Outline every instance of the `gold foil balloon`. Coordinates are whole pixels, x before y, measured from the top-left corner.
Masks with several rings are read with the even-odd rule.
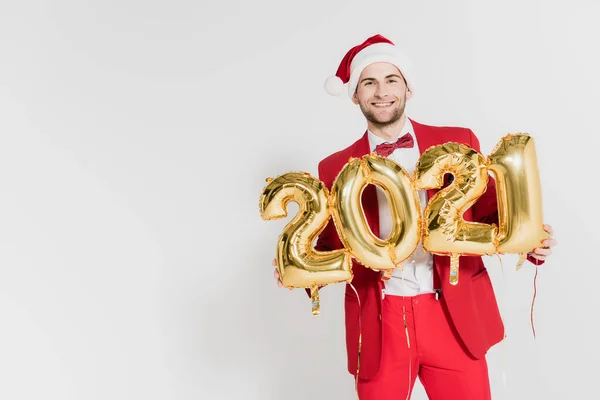
[[[488,157],[488,167],[495,175],[498,204],[499,221],[498,236],[498,253],[520,253],[518,269],[524,261],[527,253],[540,246],[542,240],[546,239],[550,236],[543,228],[543,222],[540,181],[534,139],[527,134],[517,133],[519,134],[510,134],[502,138]]]
[[[385,270],[388,274],[396,268],[414,252],[419,242],[421,234],[421,210],[418,196],[413,187],[410,176],[403,168],[392,160],[372,154],[357,158],[350,159],[336,178],[331,188],[331,200],[333,219],[342,243],[361,264],[375,270]],[[391,231],[385,241],[374,235],[369,226],[361,202],[362,193],[368,184],[376,184],[382,188],[389,204],[393,222]]]
[[[475,255],[492,254],[496,253],[494,238],[496,234],[496,226],[474,222],[468,222],[463,219],[463,214],[485,192],[488,179],[488,174],[483,156],[472,148],[463,144],[449,142],[444,144],[431,147],[422,154],[415,170],[415,186],[419,189],[433,189],[443,187],[444,173],[451,173],[454,177],[453,183],[436,193],[430,200],[425,209],[425,217],[426,221],[423,236],[423,247],[431,253],[451,256],[450,284],[458,284],[459,256],[463,254]]]
[[[260,213],[263,220],[274,220],[287,217],[287,202],[294,201],[299,205],[299,212],[286,226],[281,234],[277,243],[276,257],[280,276],[283,286],[297,288],[310,288],[313,305],[313,315],[318,315],[320,308],[318,293],[318,286],[352,280],[351,263],[351,255],[345,250],[338,250],[326,252],[321,252],[314,249],[313,242],[325,227],[330,217],[328,210],[328,191],[322,182],[307,173],[297,172],[290,172],[273,179],[267,179],[268,183],[263,190],[259,202]]]

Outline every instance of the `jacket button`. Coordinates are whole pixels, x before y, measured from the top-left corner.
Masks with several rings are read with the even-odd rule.
[[[382,320],[382,315],[380,312],[379,317],[380,323]]]

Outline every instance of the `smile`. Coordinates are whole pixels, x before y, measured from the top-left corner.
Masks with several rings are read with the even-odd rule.
[[[371,103],[376,107],[387,107],[391,106],[394,102],[380,102],[376,103]]]

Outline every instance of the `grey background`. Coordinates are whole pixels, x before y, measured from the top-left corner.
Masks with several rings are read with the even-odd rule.
[[[527,132],[536,138],[546,221],[554,226],[559,245],[539,274],[535,318],[538,337],[534,341],[529,320],[534,270],[531,265],[515,273],[516,255],[503,255],[504,276],[497,258],[485,257],[502,309],[509,338],[488,353],[494,399],[593,398],[598,354],[598,215],[594,189],[599,145],[597,122],[600,65],[596,50],[598,3],[590,1],[553,2],[531,1],[306,1],[294,3],[266,0],[249,2],[135,1],[1,1],[0,5],[0,399],[249,399],[354,399],[352,378],[346,371],[342,310],[342,284],[322,290],[322,316],[313,318],[304,292],[275,288],[271,265],[277,237],[288,221],[262,222],[257,203],[265,178],[296,170],[316,174],[318,160],[354,141],[366,129],[361,114],[347,97],[334,98],[325,93],[322,82],[334,72],[346,51],[376,32],[392,38],[412,58],[417,78],[415,96],[408,104],[407,114],[422,123],[467,126],[478,134],[485,156],[505,133]],[[412,399],[426,399],[419,383]]]

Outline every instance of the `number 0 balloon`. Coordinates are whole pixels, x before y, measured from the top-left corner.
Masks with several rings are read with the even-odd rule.
[[[421,216],[420,203],[409,174],[399,165],[393,161],[376,155],[367,155],[359,159],[351,159],[337,177],[332,186],[331,199],[334,222],[342,242],[355,258],[365,266],[372,269],[391,271],[396,268],[414,252],[420,240],[421,232]],[[369,228],[361,202],[362,193],[368,184],[376,184],[382,188],[389,204],[393,220],[392,229],[387,239],[383,240],[375,236]]]

